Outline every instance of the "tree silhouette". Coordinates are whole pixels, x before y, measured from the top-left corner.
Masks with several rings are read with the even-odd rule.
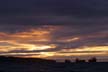
[[[97,62],[97,61],[96,57],[94,57],[90,59],[89,58],[88,62]]]
[[[65,63],[71,63],[71,61],[69,60],[65,60]]]
[[[80,63],[85,62],[85,60],[81,60],[77,58],[76,58],[75,62],[82,62]]]

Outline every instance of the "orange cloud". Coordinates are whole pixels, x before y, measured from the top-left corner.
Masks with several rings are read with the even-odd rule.
[[[51,34],[54,29],[52,28],[54,27],[49,28],[51,27],[48,28],[48,26],[46,30],[45,28],[31,29],[30,30],[23,32],[19,32],[11,34],[12,33],[6,33],[0,32],[0,43],[2,43],[3,44],[4,42],[4,46],[3,46],[0,44],[0,52],[7,52],[13,50],[22,50],[20,49],[25,50],[43,50],[51,48],[55,48],[57,46],[53,44],[33,44],[28,42],[33,42],[31,41],[36,42],[43,42],[43,41],[47,42],[51,40],[52,36]],[[5,43],[10,43],[8,45]]]
[[[72,37],[68,38],[63,38],[56,40],[59,42],[72,42],[76,41],[80,39],[79,37]]]
[[[22,32],[12,33],[8,33],[0,32],[0,54],[3,55],[20,56],[22,55],[24,57],[35,57],[46,58],[56,56],[80,56],[97,55],[102,55],[107,56],[108,52],[108,46],[87,46],[79,48],[75,48],[73,49],[74,48],[62,49],[62,47],[59,51],[51,52],[35,52],[33,51],[40,50],[44,50],[53,49],[57,48],[58,45],[56,44],[52,44],[51,42],[53,39],[53,33],[57,31],[61,28],[63,27],[49,26],[44,26],[36,29],[32,29]],[[69,43],[83,39],[85,37],[76,36],[78,37],[69,36],[67,37],[63,37],[55,39],[54,41],[59,42]],[[19,52],[17,53],[11,51],[20,51],[21,52]],[[21,50],[22,52],[24,49],[25,53],[24,51],[22,54]],[[95,37],[93,36],[88,36],[91,37]],[[107,35],[103,35],[101,36],[105,36]],[[29,51],[31,52],[26,52],[27,51]]]
[[[98,55],[106,55],[107,57],[108,51],[108,46],[96,46],[90,47],[84,46],[86,47],[72,49],[64,49],[58,52],[58,55],[69,56],[84,56],[95,55],[93,56]]]

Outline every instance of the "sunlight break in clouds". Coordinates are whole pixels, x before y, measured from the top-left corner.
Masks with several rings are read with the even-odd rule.
[[[0,50],[1,52],[4,51],[19,50],[32,50],[30,51],[35,50],[43,50],[51,48],[55,48],[56,46],[53,44],[45,44],[39,43],[38,45],[38,42],[49,42],[51,39],[51,31],[54,29],[51,29],[50,27],[46,29],[37,28],[39,29],[31,29],[30,31],[20,32],[12,34],[6,33],[1,32],[0,35]]]
[[[68,49],[62,49],[64,50],[60,51],[61,55],[63,52],[64,56],[65,54],[70,55],[77,55],[75,56],[80,55],[78,56],[83,55],[99,55],[97,54],[102,55],[106,55],[107,57],[108,51],[108,46],[98,46],[94,47],[96,46],[90,47],[85,46],[81,48],[71,49],[66,50]]]
[[[108,52],[108,47],[106,42],[104,42],[105,40],[100,40],[107,37],[107,35],[104,31],[104,35],[103,32],[99,32],[91,34],[88,33],[84,35],[80,33],[79,34],[79,30],[74,30],[76,29],[69,27],[71,26],[57,26],[45,25],[43,26],[39,26],[25,30],[20,32],[9,33],[4,32],[0,32],[0,55],[10,56],[25,57],[31,57],[48,58],[53,58],[63,56],[64,58],[68,56],[70,57],[73,56],[103,56],[107,56]],[[97,34],[99,35],[94,35]],[[102,43],[100,42],[102,41]]]

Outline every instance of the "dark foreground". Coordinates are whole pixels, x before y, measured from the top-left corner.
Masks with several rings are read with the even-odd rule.
[[[85,63],[87,62],[83,63],[57,63],[53,61],[42,60],[40,59],[41,60],[37,59],[37,60],[32,59],[28,60],[23,59],[19,60],[21,59],[7,59],[9,58],[3,59],[3,58],[1,59],[0,57],[1,62],[0,60],[0,72],[108,72],[108,62],[97,62]]]

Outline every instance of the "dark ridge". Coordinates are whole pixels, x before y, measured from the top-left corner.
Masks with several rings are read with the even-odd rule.
[[[85,62],[83,59],[83,61],[79,59],[75,59],[78,61],[76,62],[74,62],[74,63],[68,60],[64,60],[66,61],[62,63],[61,62],[57,62],[53,60],[50,60],[38,58],[24,58],[14,57],[0,56],[0,72],[108,72],[108,67],[107,69],[108,65],[108,62],[95,62],[96,60],[95,58],[91,58],[89,62]]]
[[[0,57],[0,61],[1,63],[5,62],[10,63],[53,63],[57,61],[45,59],[37,58],[26,58],[14,57],[1,56]]]

